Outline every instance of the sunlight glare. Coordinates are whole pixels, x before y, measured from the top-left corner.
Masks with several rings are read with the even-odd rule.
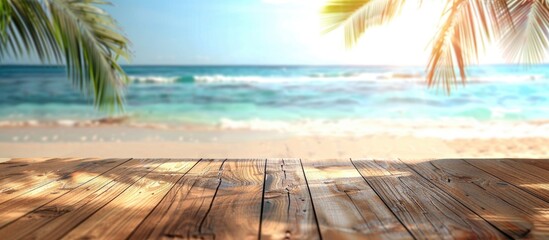
[[[343,30],[341,28],[326,34],[322,34],[321,18],[320,11],[325,1],[303,0],[305,1],[279,1],[279,4],[296,4],[299,18],[288,22],[287,27],[292,30],[292,36],[310,48],[311,54],[317,58],[327,61],[336,59],[345,64],[356,65],[402,65],[425,66],[428,61],[431,42],[437,30],[441,14],[444,6],[444,2],[430,2],[419,7],[417,2],[409,2],[404,8],[401,15],[386,25],[369,29],[363,36],[355,47],[349,49],[345,49]],[[488,47],[485,56],[481,56],[480,63],[502,63],[501,53],[494,47]]]

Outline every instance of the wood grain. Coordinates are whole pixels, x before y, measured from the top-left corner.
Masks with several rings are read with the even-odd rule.
[[[132,239],[150,239],[173,238],[192,238],[199,234],[200,225],[207,214],[209,210],[220,181],[223,168],[224,160],[205,160],[203,159],[194,166],[186,175],[181,178],[158,205],[136,229],[129,238]]]
[[[545,202],[549,202],[549,181],[548,183],[549,170],[546,170],[517,159],[502,159],[492,160],[472,159],[466,161],[478,168],[495,176],[500,179],[536,196]]]
[[[319,239],[320,237],[307,185],[304,176],[300,161],[295,159],[270,159],[267,160],[261,228],[261,239]]]
[[[182,239],[441,239],[478,239],[521,238],[544,239],[549,235],[549,205],[547,201],[548,159],[499,159],[383,160],[346,160],[306,161],[302,167],[300,160],[273,159],[263,160],[111,159],[57,159],[13,159],[0,164],[0,190],[12,188],[17,191],[0,193],[0,198],[5,200],[0,206],[0,239]]]
[[[507,159],[510,160],[517,160],[521,162],[530,164],[546,170],[549,170],[549,159]]]
[[[84,238],[103,239],[123,239],[128,237],[132,232],[163,198],[172,187],[187,171],[193,167],[196,162],[195,160],[164,160],[165,162],[136,182],[117,197],[91,216],[70,232],[63,238],[68,239],[80,239]]]
[[[549,216],[547,212],[549,205],[545,202],[534,196],[477,168],[463,160],[459,159],[444,159],[423,162],[407,161],[409,166],[424,177],[469,208],[478,215],[509,236],[515,238],[544,238],[549,236]]]
[[[104,159],[102,160],[83,160],[76,165],[69,169],[63,169],[52,175],[51,180],[45,184],[26,192],[0,204],[0,229],[9,223],[45,204],[65,194],[71,190],[95,178],[101,174],[119,165],[129,159]]]
[[[28,165],[41,163],[49,161],[51,163],[52,160],[61,159],[63,158],[57,158],[45,157],[43,158],[0,158],[0,171],[2,172],[6,170],[7,169],[13,168],[14,166],[19,167],[28,167]],[[17,165],[22,165],[20,166],[15,166]],[[64,158],[67,159],[69,158]]]
[[[27,214],[8,225],[0,229],[0,236],[5,236],[4,239],[18,239],[22,237],[33,239],[58,239],[77,226],[86,219],[113,199],[138,180],[161,164],[163,162],[155,159],[133,159],[115,168],[108,171],[103,174],[60,197]]]
[[[305,174],[307,178],[313,201],[322,237],[327,239],[412,239],[410,234],[365,181],[353,166],[349,160],[345,161],[330,160],[324,162],[304,163]]]
[[[227,160],[223,166],[223,173],[215,196],[208,214],[205,217],[200,227],[200,232],[197,236],[198,238],[215,239],[258,239],[259,233],[263,188],[263,184],[265,173],[266,160],[251,160]]]
[[[262,187],[264,176],[265,160],[207,160],[199,163],[184,177],[178,183],[158,206],[136,230],[130,238],[135,239],[141,239],[145,238],[154,239],[164,238],[205,239],[254,239],[258,237],[261,206]]]
[[[62,175],[72,170],[78,165],[85,161],[96,161],[97,159],[60,158],[59,158],[55,158],[42,161],[35,161],[32,159],[14,159],[0,164],[0,203],[2,203],[19,196],[34,189],[45,185],[55,181]]]
[[[374,189],[416,239],[443,239],[447,238],[460,239],[505,239],[506,237],[481,218],[447,194],[433,185],[404,164],[398,160],[352,160],[353,163],[361,174]]]

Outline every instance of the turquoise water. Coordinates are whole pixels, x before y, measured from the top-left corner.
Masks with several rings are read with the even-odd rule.
[[[219,124],[222,120],[247,121],[282,121],[358,119],[451,119],[455,118],[481,120],[530,120],[549,119],[549,65],[543,65],[526,68],[518,66],[500,65],[478,67],[469,69],[470,82],[465,87],[460,85],[449,96],[441,89],[426,87],[421,74],[424,68],[408,67],[301,67],[290,66],[244,67],[132,66],[124,67],[134,82],[127,88],[126,101],[126,114],[136,121],[147,122]],[[84,120],[101,118],[106,116],[96,111],[91,104],[91,99],[84,97],[66,79],[64,69],[60,67],[28,66],[0,66],[0,121],[40,120]]]

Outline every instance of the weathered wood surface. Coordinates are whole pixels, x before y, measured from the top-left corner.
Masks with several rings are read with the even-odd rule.
[[[200,224],[207,213],[215,194],[215,190],[219,182],[219,175],[225,160],[200,160],[187,174],[180,179],[151,213],[135,230],[130,237],[130,239],[146,239],[175,238],[194,238],[196,233],[191,231],[200,228]]]
[[[160,160],[161,164],[136,182],[122,193],[79,225],[79,227],[74,229],[65,236],[66,239],[124,239],[128,237],[139,224],[157,205],[171,188],[197,161],[164,159]]]
[[[490,160],[476,159],[474,160],[466,160],[467,162],[484,171],[501,179],[538,197],[544,201],[549,203],[549,184],[547,181],[547,176],[549,176],[549,170],[544,169],[519,159],[500,159]]]
[[[227,160],[223,166],[220,182],[217,188],[217,192],[208,213],[202,222],[200,231],[198,238],[223,239],[256,239],[259,235],[263,188],[265,173],[266,160]]]
[[[93,179],[105,172],[119,165],[129,159],[119,159],[111,160],[107,159],[105,160],[82,161],[74,165],[71,164],[72,169],[68,169],[64,168],[51,174],[45,184],[37,184],[37,187],[31,187],[31,190],[5,201],[0,204],[0,228],[33,210],[63,195]],[[36,174],[34,172],[29,174]]]
[[[116,168],[111,170],[91,181],[55,200],[33,211],[14,222],[4,228],[0,229],[0,235],[7,236],[8,239],[16,239],[20,236],[27,236],[27,238],[40,239],[57,239],[62,237],[123,192],[141,178],[158,167],[162,162],[155,159],[133,159]]]
[[[421,162],[407,161],[409,166],[433,184],[444,191],[504,233],[513,238],[549,238],[549,203],[542,200],[518,188],[507,182],[476,167],[461,159],[443,159]],[[546,184],[549,180],[549,176],[544,176]]]
[[[442,239],[446,238],[459,239],[505,239],[506,237],[481,218],[447,194],[419,175],[399,160],[353,160],[354,164],[360,173],[412,234],[417,239]]]
[[[364,180],[354,167],[349,160],[340,161],[334,160],[325,162],[305,163],[304,168],[312,197],[320,230],[323,238],[328,239],[386,238],[397,239],[413,239],[409,233],[373,190]]]
[[[242,239],[257,238],[259,233],[262,193],[265,171],[265,160],[202,160],[185,177],[181,179],[167,196],[137,229],[131,237],[133,239],[153,238],[151,239],[166,238],[231,239]]]
[[[78,168],[89,166],[86,162],[93,162],[94,159],[60,158],[54,158],[41,161],[34,161],[31,159],[18,159],[11,161],[0,163],[0,203],[2,203],[26,193],[34,189],[51,183],[58,180],[61,177],[72,174],[78,171]],[[100,159],[100,161],[104,161],[104,159]]]
[[[280,159],[278,160],[268,160],[266,170],[261,228],[260,230],[262,239],[282,239],[286,238],[295,239],[320,239],[319,230],[316,221],[310,196],[300,160],[290,159]]]
[[[515,160],[521,162],[530,164],[546,170],[549,170],[549,159],[505,159],[508,160]],[[488,159],[491,160],[502,160],[500,159]]]
[[[451,159],[426,161],[402,160],[355,160],[303,161],[295,159],[218,160],[197,159],[17,159],[0,162],[0,239],[208,239],[452,239],[483,239],[514,238],[549,239],[548,160],[535,159]]]

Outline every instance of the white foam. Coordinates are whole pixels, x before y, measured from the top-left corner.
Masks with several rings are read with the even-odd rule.
[[[497,76],[499,75],[491,76],[475,77],[471,77],[467,80],[468,82],[477,83],[515,83],[530,82],[534,82],[545,79],[544,78],[544,76],[540,74],[529,74],[525,75],[505,75]]]
[[[130,81],[140,83],[173,83],[177,81],[178,77],[155,76],[154,76],[130,76]]]
[[[194,76],[194,81],[201,83],[288,83],[311,82],[340,82],[344,81],[357,82],[378,82],[383,83],[392,82],[411,82],[422,83],[426,82],[425,77],[420,74],[395,73],[387,72],[381,73],[368,73],[348,74],[334,75],[319,73],[313,74],[310,76],[240,76],[214,75],[200,75]],[[510,83],[535,82],[544,79],[544,75],[506,75],[504,76],[494,76],[478,77],[472,76],[467,79],[467,83],[491,83],[495,82],[502,83]]]
[[[77,121],[76,120],[64,119],[62,120],[58,120],[56,121],[58,125],[62,126],[71,127],[76,125],[77,123]]]
[[[288,83],[311,82],[320,82],[347,81],[366,82],[395,81],[408,81],[419,82],[425,80],[420,77],[392,77],[392,73],[365,73],[350,75],[336,75],[336,76],[319,73],[311,76],[237,76],[215,75],[198,75],[193,77],[196,82],[207,83]]]
[[[296,79],[288,78],[267,77],[257,76],[235,76],[215,75],[199,75],[194,77],[195,82],[212,83],[229,83],[234,82],[253,83],[257,83],[278,82],[283,82],[292,81]]]
[[[480,121],[472,119],[460,118],[423,119],[409,120],[375,119],[305,119],[290,121],[258,119],[238,120],[227,118],[222,118],[217,126],[205,125],[205,129],[234,130],[271,131],[300,136],[345,136],[358,137],[378,135],[428,137],[443,139],[463,139],[476,138],[481,139],[504,138],[515,138],[536,137],[545,138],[549,136],[549,121],[510,121],[500,120]],[[86,120],[64,120],[40,122],[35,120],[27,120],[25,121],[0,121],[0,127],[25,127],[48,126],[79,127],[88,127],[98,125],[96,121]],[[172,129],[188,130],[186,123],[176,124],[130,122],[128,126],[139,128],[150,128],[167,130]],[[498,111],[516,112],[518,109],[494,110],[496,115]],[[91,140],[97,140],[96,135],[90,137]],[[22,140],[27,140],[29,136],[25,136]]]
[[[224,75],[220,74],[208,75],[196,75],[192,77],[194,81],[200,83],[283,83],[316,82],[348,81],[355,82],[413,82],[422,83],[426,82],[425,76],[420,73],[379,72],[371,72],[353,73],[343,72],[334,74],[330,73],[314,73],[309,76],[271,76],[249,75]],[[535,82],[544,79],[544,76],[539,74],[526,74],[524,75],[468,76],[467,83],[494,83],[492,82],[506,83]],[[163,84],[176,83],[180,77],[176,76],[164,76],[146,75],[144,76],[130,76],[130,81],[137,83]]]
[[[91,119],[60,119],[56,120],[44,119],[38,120],[34,119],[20,120],[8,120],[0,121],[0,128],[3,127],[48,127],[52,126],[67,127],[74,127],[97,126],[103,124],[122,124],[128,117],[120,117],[118,118],[113,118]]]
[[[242,121],[242,120],[221,119],[219,128],[229,130],[240,130],[273,131],[304,136],[363,136],[383,134],[399,136],[434,137],[432,138],[451,139],[478,138],[482,139],[501,138],[545,137],[549,136],[549,122],[545,123],[502,121],[490,121],[486,122],[469,119],[433,120],[381,120],[359,119],[323,120],[317,119],[313,120],[285,121],[279,121],[255,119]]]

